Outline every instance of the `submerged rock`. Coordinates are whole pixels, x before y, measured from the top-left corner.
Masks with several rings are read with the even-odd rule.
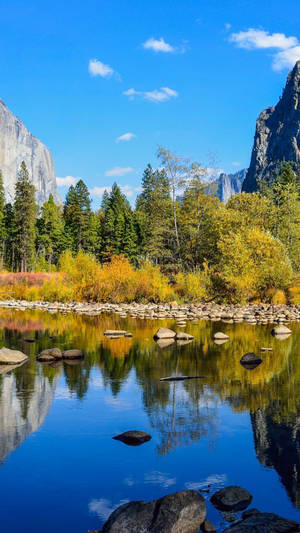
[[[22,352],[17,350],[13,350],[5,347],[0,348],[0,364],[9,365],[14,365],[22,363],[29,359],[27,355],[26,355]]]
[[[168,328],[164,328],[162,327],[158,329],[154,336],[154,339],[166,339],[175,338],[176,334],[177,333]]]
[[[128,445],[135,446],[140,445],[152,439],[151,435],[145,432],[136,430],[130,430],[114,437],[113,438],[114,440],[118,440]]]
[[[222,511],[237,511],[245,509],[248,507],[252,500],[252,495],[245,489],[241,487],[237,486],[229,486],[219,490],[211,496],[211,501],[214,506],[218,509]]]
[[[148,503],[143,501],[130,502],[120,506],[113,512],[103,526],[102,533],[162,533],[197,533],[206,516],[206,506],[204,498],[194,490],[184,490],[166,496],[158,500],[154,500]]]
[[[257,533],[287,533],[292,532],[299,531],[299,523],[283,518],[278,515],[271,513],[261,513],[253,513],[249,516],[235,524],[226,530],[231,533],[250,533],[248,532]]]
[[[243,367],[249,370],[251,370],[255,368],[261,364],[262,363],[262,359],[254,353],[246,353],[240,360],[240,362]]]

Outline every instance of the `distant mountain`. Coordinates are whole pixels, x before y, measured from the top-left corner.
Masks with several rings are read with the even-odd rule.
[[[39,205],[43,204],[48,198],[51,193],[57,203],[62,203],[57,190],[55,172],[51,153],[46,146],[29,132],[25,126],[7,107],[1,99],[0,101],[0,168],[2,172],[6,196],[8,201],[13,201],[17,176],[22,161],[24,160],[28,169],[30,177],[36,189],[36,200]]]
[[[218,178],[213,182],[217,187],[217,194],[219,198],[222,202],[227,203],[228,201],[233,195],[241,192],[243,183],[247,174],[247,169],[243,169],[233,174],[221,173]]]
[[[293,69],[288,76],[285,88],[279,101],[275,107],[270,107],[266,109],[260,114],[256,124],[256,129],[250,165],[246,178],[243,184],[243,191],[248,192],[252,192],[256,190],[261,179],[271,180],[274,175],[279,171],[283,161],[293,162],[296,164],[300,164],[300,61],[297,61]]]

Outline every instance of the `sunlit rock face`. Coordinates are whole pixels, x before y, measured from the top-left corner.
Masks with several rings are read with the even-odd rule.
[[[217,189],[217,193],[219,198],[222,202],[227,203],[232,196],[241,192],[243,183],[245,179],[247,173],[247,169],[243,169],[233,174],[221,173],[219,177],[216,181]]]
[[[33,386],[27,391],[18,392],[15,373],[11,372],[2,376],[2,380],[0,388],[0,464],[4,461],[7,456],[21,444],[28,436],[39,428],[43,423],[52,403],[53,397],[57,382],[57,378],[53,379],[51,386],[47,378],[40,375],[35,376]]]
[[[54,166],[51,153],[46,146],[29,132],[25,126],[7,107],[1,99],[0,101],[0,168],[2,172],[7,201],[12,202],[14,197],[16,181],[21,162],[25,161],[30,177],[36,189],[36,202],[41,205],[48,200],[50,194],[53,195],[55,202],[62,203],[57,190]]]
[[[300,418],[296,415],[291,415],[287,421],[281,420],[277,422],[276,419],[277,409],[259,409],[251,415],[255,446],[257,456],[262,465],[273,468],[276,470],[290,498],[296,507],[300,508]]]
[[[279,101],[275,107],[270,107],[261,112],[257,121],[250,166],[248,170],[246,178],[243,184],[243,191],[248,192],[256,191],[259,186],[260,181],[264,179],[272,181],[276,174],[280,169],[283,161],[288,161],[296,164],[300,164],[300,61],[298,61],[293,69],[288,76],[285,88]]]

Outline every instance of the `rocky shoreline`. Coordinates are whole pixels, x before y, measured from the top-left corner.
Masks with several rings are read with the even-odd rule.
[[[240,305],[222,305],[213,303],[195,304],[187,304],[179,305],[175,302],[168,304],[156,304],[152,303],[144,304],[136,303],[126,304],[69,302],[71,303],[15,300],[11,299],[0,301],[0,308],[5,308],[19,310],[35,309],[54,313],[59,312],[64,314],[72,313],[90,316],[97,316],[106,313],[116,314],[122,318],[128,317],[143,319],[172,319],[177,321],[178,325],[184,326],[187,321],[197,321],[201,320],[220,321],[227,323],[236,323],[243,322],[251,324],[282,324],[300,321],[300,305],[274,305],[270,304]]]

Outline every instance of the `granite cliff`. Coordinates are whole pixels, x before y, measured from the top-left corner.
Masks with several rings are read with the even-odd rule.
[[[266,109],[260,114],[256,124],[256,129],[250,165],[246,178],[243,184],[242,190],[246,192],[252,192],[257,190],[260,180],[264,179],[272,181],[272,177],[279,171],[283,161],[293,162],[296,164],[300,164],[300,61],[297,61],[293,69],[288,76],[285,88],[279,101],[275,107],[270,107]]]
[[[232,174],[221,173],[215,183],[217,187],[217,194],[219,198],[222,202],[227,203],[228,201],[233,195],[241,192],[243,183],[247,174],[247,169],[244,169]]]
[[[25,126],[7,107],[1,99],[0,101],[0,166],[3,176],[4,185],[7,201],[13,201],[16,181],[21,162],[24,160],[28,169],[30,177],[36,189],[36,201],[41,206],[48,198],[51,193],[57,203],[62,203],[57,190],[56,179],[52,157],[50,151],[44,144],[31,134]]]

